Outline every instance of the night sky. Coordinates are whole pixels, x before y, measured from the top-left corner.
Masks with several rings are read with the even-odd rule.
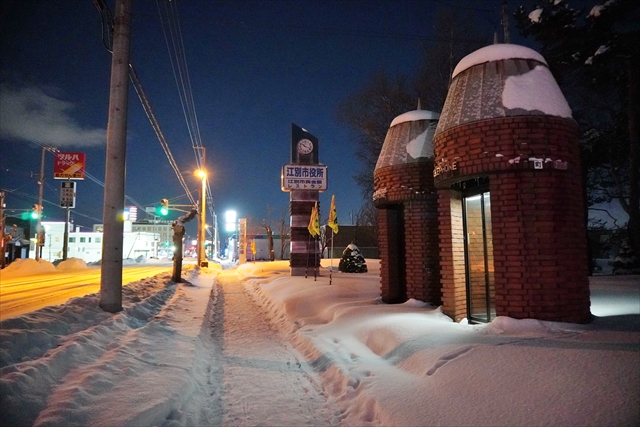
[[[352,178],[360,166],[354,155],[356,146],[347,128],[337,121],[337,104],[363,87],[377,71],[384,70],[390,75],[412,76],[418,66],[422,48],[435,40],[433,29],[437,7],[470,10],[489,41],[500,28],[500,0],[320,1],[232,1],[182,0],[177,5],[201,142],[206,147],[212,197],[219,220],[227,209],[235,209],[240,217],[277,219],[288,209],[288,194],[280,191],[280,170],[289,160],[292,122],[306,129],[320,140],[320,162],[328,166],[328,190],[320,196],[324,218],[331,196],[335,194],[339,223],[349,224],[362,203],[361,191]],[[41,144],[50,144],[62,151],[79,151],[87,154],[87,172],[103,182],[111,55],[103,46],[101,18],[92,0],[3,0],[0,15],[1,66],[0,143],[1,187],[8,191],[6,202],[9,216],[13,209],[25,209],[37,202]],[[197,191],[199,180],[193,176],[196,162],[158,12],[166,0],[133,0],[131,59],[178,165],[192,191]],[[188,202],[181,187],[130,84],[127,154],[126,194],[142,206],[153,206],[163,197],[176,204]],[[87,227],[102,222],[103,188],[91,179],[78,182],[76,209],[71,212],[76,225]],[[53,179],[53,155],[46,153],[44,220],[64,220],[64,210],[58,207],[60,182]],[[115,12],[115,1],[105,2]],[[509,4],[511,12],[521,2]],[[512,37],[517,33],[512,21]]]

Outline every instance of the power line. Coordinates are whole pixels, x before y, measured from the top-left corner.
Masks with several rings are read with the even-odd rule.
[[[173,73],[188,131],[191,141],[197,167],[201,169],[206,169],[204,152],[190,78],[188,64],[185,51],[177,5],[177,1],[163,1],[164,9],[160,4],[160,0],[156,0],[161,25]],[[210,214],[215,219],[215,215],[211,188],[207,179],[206,186],[206,196]]]
[[[143,108],[159,141],[162,148],[181,185],[193,204],[195,204],[195,200],[191,195],[190,191],[177,165],[169,147],[168,143],[152,110],[151,105],[143,89],[138,76],[132,63],[129,63],[129,76]],[[103,43],[108,51],[111,52],[112,44],[113,20],[111,12],[103,0],[94,0],[94,3],[101,15],[103,26]],[[136,202],[138,208],[145,209]],[[125,195],[129,200],[134,201],[131,197]]]

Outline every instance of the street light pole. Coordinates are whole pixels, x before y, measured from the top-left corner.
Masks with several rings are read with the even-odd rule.
[[[198,229],[198,249],[197,260],[198,266],[203,267],[209,266],[205,255],[205,237],[206,229],[205,231],[206,221],[206,172],[200,169],[199,174],[201,177],[201,198],[200,219],[200,223]]]
[[[206,234],[206,176],[205,174],[202,181],[202,202],[201,223],[202,237],[201,244],[202,262],[200,265],[204,267],[208,267],[208,264],[205,250]]]

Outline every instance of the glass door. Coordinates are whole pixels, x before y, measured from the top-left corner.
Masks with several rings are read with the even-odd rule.
[[[493,304],[495,295],[494,278],[493,247],[491,221],[490,192],[484,192],[464,198],[463,210],[465,241],[465,261],[467,296],[467,315],[470,322],[490,322],[495,316],[495,310]]]

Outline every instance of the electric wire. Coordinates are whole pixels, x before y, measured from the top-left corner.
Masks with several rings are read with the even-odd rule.
[[[154,131],[167,158],[177,177],[179,182],[185,191],[192,204],[196,203],[173,156],[159,124],[151,108],[151,105],[143,89],[138,76],[131,62],[129,65],[129,77],[141,103],[146,115],[149,120]],[[103,43],[108,51],[112,53],[112,34],[114,26],[111,12],[103,0],[93,0],[101,16],[103,27],[102,37]],[[132,197],[124,196],[133,202]],[[135,204],[140,208],[142,207],[136,202]]]
[[[159,17],[176,85],[189,135],[191,140],[197,167],[206,170],[204,148],[201,137],[187,60],[177,6],[177,1],[162,1],[164,7],[161,6],[161,0],[156,0]],[[206,205],[212,218],[217,222],[214,207],[212,194],[209,180],[205,180],[205,191]]]
[[[153,112],[150,104],[132,64],[130,64],[129,71],[129,75],[140,101],[147,116],[164,152],[180,183],[193,204],[195,204],[195,200],[191,194],[182,174],[172,154],[167,141]]]
[[[187,127],[193,147],[200,147],[202,146],[193,99],[186,58],[180,25],[177,16],[176,2],[165,2],[165,12],[166,18],[163,19],[163,15],[159,0],[156,0],[162,29],[165,40],[165,44],[169,53],[169,57],[181,104]],[[199,169],[203,167],[202,157],[197,154],[197,149],[193,149],[196,155],[196,162]]]

